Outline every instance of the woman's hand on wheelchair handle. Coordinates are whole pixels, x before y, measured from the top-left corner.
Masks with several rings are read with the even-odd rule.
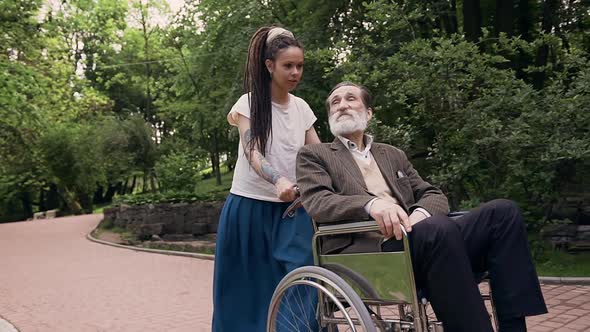
[[[299,194],[298,193],[298,189],[297,185],[293,183],[285,177],[280,177],[275,184],[275,186],[277,191],[277,195],[280,200],[286,202],[291,202],[295,200]]]
[[[402,233],[401,224],[408,233],[412,230],[412,226],[410,222],[407,214],[402,207],[397,204],[380,199],[377,199],[371,206],[370,216],[376,220],[382,234],[387,238],[394,236],[398,240],[402,240]]]

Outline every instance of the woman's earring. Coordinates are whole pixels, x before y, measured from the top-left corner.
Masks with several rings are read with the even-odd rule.
[[[273,76],[273,72],[271,71],[269,73],[272,80]]]

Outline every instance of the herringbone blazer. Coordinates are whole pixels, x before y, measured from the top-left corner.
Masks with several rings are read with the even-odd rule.
[[[297,183],[300,188],[303,206],[316,223],[351,222],[370,219],[363,206],[376,197],[368,191],[360,169],[349,151],[337,137],[332,143],[315,144],[302,147],[298,153],[296,169]],[[422,207],[433,215],[445,215],[449,212],[448,201],[443,192],[422,179],[407,158],[403,151],[387,144],[373,143],[371,149],[372,155],[392,193],[399,203],[408,214],[418,207]],[[322,246],[322,252],[326,253],[352,245],[352,235],[338,235],[325,240]]]

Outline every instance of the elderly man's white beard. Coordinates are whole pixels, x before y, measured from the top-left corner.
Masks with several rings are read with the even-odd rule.
[[[368,117],[367,112],[359,112],[351,110],[348,110],[344,112],[337,112],[333,114],[329,117],[329,124],[331,132],[335,136],[342,136],[351,134],[355,132],[362,131],[366,129],[368,122]],[[344,118],[336,119],[339,117],[343,117]],[[345,117],[345,114],[350,115]]]

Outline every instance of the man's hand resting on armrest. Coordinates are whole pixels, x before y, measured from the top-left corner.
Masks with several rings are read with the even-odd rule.
[[[390,238],[394,235],[397,240],[402,240],[402,233],[400,225],[403,225],[406,231],[410,233],[412,225],[408,216],[401,206],[382,199],[376,199],[372,204],[370,208],[369,214],[378,224],[381,232],[386,238]]]

